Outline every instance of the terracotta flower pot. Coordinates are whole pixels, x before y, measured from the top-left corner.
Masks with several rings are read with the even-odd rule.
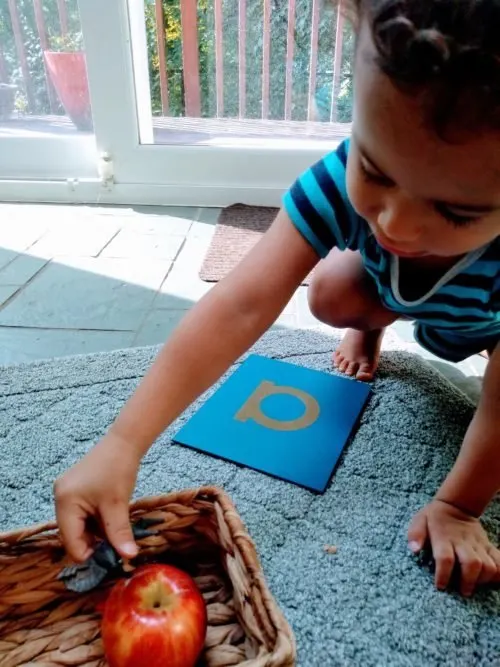
[[[79,130],[92,130],[93,127],[85,56],[84,52],[65,52],[45,51],[44,53],[47,69],[60,100],[68,116]]]

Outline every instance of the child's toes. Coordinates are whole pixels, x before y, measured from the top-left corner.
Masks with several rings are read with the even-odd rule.
[[[334,356],[334,362],[333,360],[334,366],[334,367],[338,369],[345,359],[343,355],[339,354],[336,354],[336,356]]]
[[[367,381],[373,379],[373,371],[370,363],[361,363],[357,372],[356,377],[358,380]]]
[[[338,366],[338,370],[343,373],[345,373],[349,365],[349,360],[344,358],[339,364]]]
[[[349,376],[355,376],[359,368],[359,363],[355,361],[351,361],[348,365],[345,371],[345,374]]]

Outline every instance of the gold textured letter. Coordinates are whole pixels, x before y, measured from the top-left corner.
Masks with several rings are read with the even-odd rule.
[[[290,386],[280,386],[268,381],[262,381],[259,386],[248,399],[235,416],[236,420],[244,422],[250,419],[267,428],[282,431],[293,431],[306,428],[313,424],[318,418],[320,411],[320,407],[317,400],[312,396],[306,392]],[[293,420],[285,421],[271,418],[265,415],[261,408],[261,404],[264,398],[276,394],[287,394],[295,397],[302,401],[305,407],[305,411],[302,416]]]

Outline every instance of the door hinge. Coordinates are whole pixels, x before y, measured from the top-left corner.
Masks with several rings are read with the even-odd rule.
[[[103,152],[99,158],[98,167],[98,171],[99,175],[102,185],[109,188],[113,185],[114,181],[114,167],[111,155],[107,152]]]

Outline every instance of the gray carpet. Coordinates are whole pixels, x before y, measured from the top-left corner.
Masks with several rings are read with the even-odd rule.
[[[168,443],[186,414],[149,451],[140,473],[137,495],[153,494],[194,485],[220,484],[231,494],[256,543],[271,588],[296,633],[300,667],[351,666],[500,666],[500,591],[484,591],[467,601],[454,594],[435,592],[430,571],[411,556],[406,547],[406,527],[414,512],[428,501],[451,466],[472,413],[472,404],[431,367],[405,352],[385,352],[374,388],[374,393],[357,432],[327,493],[319,497],[299,488]],[[1,451],[0,526],[1,530],[53,518],[51,481],[85,453],[108,426],[153,359],[157,348],[143,348],[0,369],[0,433]],[[253,351],[319,369],[329,369],[333,339],[317,332],[272,331],[260,341]],[[500,501],[487,512],[487,527],[497,536],[500,531]],[[326,543],[338,547],[337,555],[324,553]]]

